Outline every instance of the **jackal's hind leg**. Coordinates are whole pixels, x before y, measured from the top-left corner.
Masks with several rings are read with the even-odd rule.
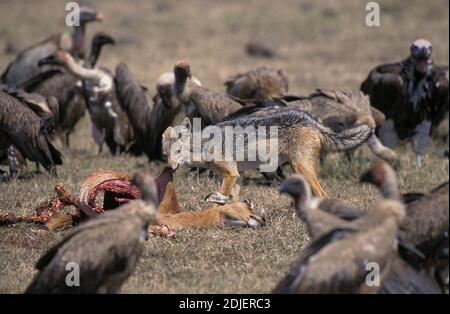
[[[301,163],[303,162],[296,161],[292,161],[291,166],[294,172],[301,175],[305,177],[308,182],[311,186],[311,189],[314,195],[318,197],[325,197],[326,193],[321,186],[318,180],[316,172],[315,167],[303,164]]]
[[[294,172],[303,175],[307,180],[311,186],[313,194],[318,197],[325,197],[326,195],[319,182],[317,176],[316,168],[321,149],[321,141],[319,136],[315,130],[308,129],[304,129],[294,136],[296,136],[295,141],[292,145],[289,155],[290,164]]]

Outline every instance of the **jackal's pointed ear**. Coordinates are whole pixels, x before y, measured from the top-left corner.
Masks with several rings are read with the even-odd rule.
[[[186,117],[182,122],[180,126],[183,128],[187,129],[190,133],[192,129],[191,123],[189,119],[189,118]]]

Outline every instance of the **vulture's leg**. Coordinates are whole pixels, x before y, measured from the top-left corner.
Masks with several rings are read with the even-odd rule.
[[[68,142],[68,134],[66,133],[62,133],[58,135],[59,140],[61,143],[63,147],[63,150],[67,151],[68,147],[69,147]]]
[[[98,150],[97,157],[101,155],[103,150],[103,143],[102,143],[100,144],[99,145]]]
[[[435,270],[435,272],[434,276],[443,293],[448,293],[449,285],[449,279],[448,266],[446,269],[440,270],[439,269]]]
[[[70,132],[66,132],[65,136],[64,149],[68,149],[70,146]]]
[[[18,176],[20,165],[18,157],[16,154],[16,150],[14,146],[10,145],[7,150],[7,157],[9,168],[10,173],[9,174],[9,178],[12,180],[16,179]]]
[[[36,168],[36,169],[35,173],[40,174],[41,172],[40,166],[38,162],[35,162]]]
[[[412,138],[411,139],[416,158],[416,165],[419,169],[422,164],[422,156],[426,150],[428,146],[430,130],[431,130],[431,121],[427,120],[423,120],[420,124],[417,125],[413,132]]]
[[[449,136],[447,136],[446,141],[446,145],[444,151],[444,157],[447,157],[448,159],[449,155]]]
[[[98,144],[99,148],[97,156],[98,156],[101,154],[103,149],[103,145],[105,141],[105,130],[100,130],[96,127],[94,123],[92,123],[91,128],[92,134],[95,141]]]
[[[58,178],[59,177],[57,171],[56,167],[53,165],[52,165],[48,167],[47,170],[49,172],[50,176],[54,178]]]
[[[398,137],[397,133],[395,129],[394,123],[392,119],[388,119],[390,120],[387,120],[380,126],[379,131],[379,136],[382,143],[386,146],[392,149],[396,146],[398,141]]]

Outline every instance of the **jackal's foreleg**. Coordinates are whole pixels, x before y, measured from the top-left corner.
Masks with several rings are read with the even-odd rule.
[[[219,173],[220,173],[223,178],[221,187],[219,191],[222,195],[227,196],[231,196],[236,199],[239,195],[239,189],[234,188],[239,177],[239,173],[237,169],[237,165],[232,162],[216,162],[214,165],[214,170]]]
[[[233,198],[238,197],[239,193],[239,188],[235,187],[237,180],[239,177],[239,175],[235,176],[224,176],[223,179],[221,187],[219,191],[222,195],[226,196],[230,196],[230,194]]]

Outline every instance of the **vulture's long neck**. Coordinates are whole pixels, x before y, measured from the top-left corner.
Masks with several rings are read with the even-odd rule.
[[[96,64],[100,55],[103,46],[104,45],[100,44],[93,43],[91,49],[90,56],[89,54],[88,62],[90,67],[93,68]]]
[[[176,75],[175,78],[175,90],[177,97],[181,97],[186,96],[186,91],[187,77]]]
[[[296,210],[296,214],[300,217],[299,218],[306,222],[308,214],[308,213],[311,202],[312,195],[310,189],[308,192],[308,189],[304,186],[303,185],[301,193],[294,200],[294,205]]]
[[[69,58],[65,64],[69,72],[81,79],[86,80],[94,80],[98,81],[103,77],[102,73],[99,70],[95,69],[87,69],[82,66],[76,62],[73,58]]]
[[[384,198],[394,200],[400,200],[400,195],[396,178],[391,176],[388,176],[384,181],[381,186],[381,190]]]
[[[73,43],[72,52],[75,53],[80,53],[83,51],[85,38],[85,23],[81,21],[79,26],[75,26],[73,31],[72,34]]]

